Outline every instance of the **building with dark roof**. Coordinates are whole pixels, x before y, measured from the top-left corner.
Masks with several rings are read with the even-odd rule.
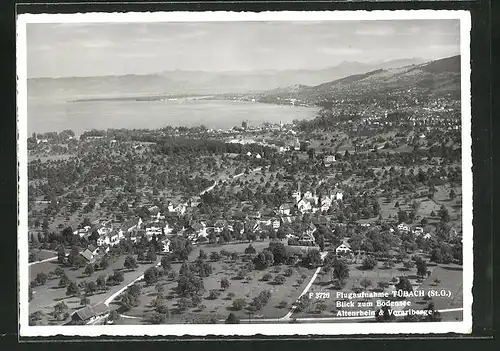
[[[103,303],[98,304],[93,306],[87,306],[74,312],[71,316],[71,319],[74,324],[87,324],[95,320],[100,317],[106,316],[110,311],[108,306]]]

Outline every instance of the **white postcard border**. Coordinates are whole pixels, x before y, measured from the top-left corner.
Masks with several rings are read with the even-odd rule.
[[[280,335],[321,335],[445,333],[455,333],[466,334],[472,332],[473,241],[472,210],[472,153],[470,87],[470,40],[471,20],[469,11],[443,10],[427,10],[393,11],[340,11],[296,12],[287,11],[254,13],[250,12],[172,12],[110,13],[46,14],[22,14],[17,16],[17,92],[18,205],[18,216],[19,328],[19,337],[37,337],[61,335],[68,336],[179,336],[188,335],[195,336],[218,335],[223,336]],[[31,23],[106,23],[145,22],[205,22],[228,21],[349,21],[402,20],[414,20],[417,19],[460,19],[461,89],[462,125],[462,200],[463,242],[463,320],[459,322],[397,323],[307,323],[216,325],[208,324],[199,325],[181,324],[152,325],[55,326],[29,326],[28,291],[29,272],[28,267],[28,211],[27,179],[28,174],[27,149],[27,79],[26,24]]]

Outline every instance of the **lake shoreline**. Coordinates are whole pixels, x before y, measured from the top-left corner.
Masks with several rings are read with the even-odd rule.
[[[211,129],[219,129],[226,130],[246,122],[250,125],[256,126],[267,122],[272,123],[289,123],[296,119],[301,120],[305,119],[310,120],[316,117],[319,108],[301,106],[270,104],[266,103],[234,100],[217,100],[204,94],[204,98],[172,98],[164,100],[139,101],[127,99],[113,100],[105,99],[79,102],[77,103],[50,101],[39,101],[35,102],[28,100],[28,134],[37,133],[59,132],[70,129],[77,135],[89,130],[126,129],[160,129],[168,126],[177,127],[195,127],[203,125]]]

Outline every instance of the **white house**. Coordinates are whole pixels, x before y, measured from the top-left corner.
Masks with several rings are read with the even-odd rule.
[[[297,204],[298,210],[302,213],[304,213],[312,210],[312,206],[310,202],[305,200],[303,197]]]
[[[406,224],[404,223],[400,223],[397,228],[401,232],[408,232],[410,231],[410,227]]]
[[[147,236],[148,240],[151,240],[152,236],[154,235],[158,236],[162,234],[162,228],[159,226],[153,225],[155,226],[148,226],[146,229],[146,238]]]
[[[343,199],[343,193],[339,192],[337,192],[335,196],[336,200],[338,201],[342,201]]]
[[[164,240],[162,240],[161,243],[162,246],[161,251],[162,253],[166,253],[170,252],[170,240],[166,239]]]
[[[119,236],[118,232],[114,231],[111,232],[105,235],[109,238],[109,245],[115,246],[116,245],[119,243]]]
[[[110,240],[109,236],[105,235],[101,235],[97,240],[97,245],[99,246],[108,245],[110,244]]]
[[[347,254],[352,253],[352,249],[351,249],[349,244],[346,242],[345,242],[341,244],[335,249],[335,253],[338,255],[343,255]]]
[[[275,229],[276,229],[280,228],[281,224],[281,221],[278,219],[273,219],[271,225],[272,223],[272,228]]]
[[[287,203],[280,205],[279,210],[278,209],[279,214],[289,216],[290,214],[291,209],[293,208],[293,204]]]
[[[421,227],[416,227],[413,229],[413,233],[418,236],[422,234],[423,234],[423,228]]]

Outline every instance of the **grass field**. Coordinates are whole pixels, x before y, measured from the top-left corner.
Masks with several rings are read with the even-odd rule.
[[[41,311],[46,314],[52,312],[54,305],[63,300],[67,304],[71,311],[81,308],[79,297],[66,297],[66,288],[59,288],[58,285],[60,278],[47,280],[46,284],[34,288],[33,300],[29,304],[29,312],[32,313],[37,311]],[[94,281],[101,275],[107,276],[112,274],[114,269],[122,269],[125,256],[121,256],[114,261],[110,261],[108,268],[95,272],[92,276],[88,277],[83,275],[84,268],[76,270],[69,268],[63,268],[68,278],[78,284],[83,281]],[[140,264],[136,270],[124,272],[124,281],[120,284],[115,286],[111,286],[108,291],[90,296],[88,296],[91,304],[103,302],[106,298],[142,274],[148,268],[155,264]],[[38,273],[42,272],[46,274],[53,271],[59,266],[56,261],[47,262],[34,264],[29,267],[30,281],[34,279]]]
[[[294,267],[292,276],[286,278],[286,282],[282,285],[275,285],[270,282],[260,280],[266,273],[270,273],[273,278],[278,274],[283,273],[287,266],[273,267],[260,271],[253,271],[248,273],[248,278],[244,280],[235,279],[237,272],[245,264],[239,260],[233,263],[229,258],[218,262],[212,262],[213,271],[212,275],[204,279],[204,291],[201,304],[204,308],[194,307],[180,312],[177,303],[178,296],[175,292],[176,282],[164,278],[160,282],[164,287],[164,294],[166,298],[166,304],[172,314],[166,323],[190,323],[196,320],[206,320],[210,318],[225,319],[231,311],[240,318],[278,318],[283,316],[288,312],[288,308],[283,308],[278,306],[281,301],[287,301],[289,307],[297,299],[315,270],[301,267]],[[153,310],[151,303],[155,298],[157,293],[154,286],[147,286],[141,281],[142,292],[139,306],[127,312],[126,315],[136,319],[122,319],[122,323],[132,323],[136,324],[139,319],[146,323]],[[245,309],[235,311],[232,307],[233,300],[240,298],[244,299],[248,303],[263,290],[271,291],[271,297],[267,305],[260,311],[252,315]],[[209,256],[212,251],[219,251],[223,248],[230,252],[243,253],[248,244],[231,244],[222,246],[206,246],[202,248]],[[220,280],[225,277],[230,281],[230,286],[224,291],[220,290]],[[258,252],[268,246],[268,241],[252,243]],[[218,290],[222,294],[216,299],[208,299],[209,291],[213,289]],[[200,251],[195,249],[191,255],[190,260],[194,259]],[[173,264],[171,269],[176,270],[180,269],[180,264]],[[231,299],[228,294],[235,294]],[[303,280],[299,285],[297,280]]]

